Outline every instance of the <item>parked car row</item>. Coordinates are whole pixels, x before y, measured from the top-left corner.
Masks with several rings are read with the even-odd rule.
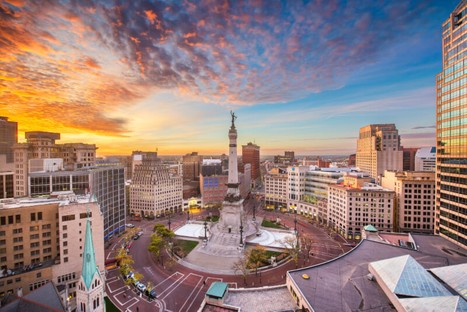
[[[149,289],[145,284],[141,282],[136,280],[133,272],[130,271],[124,278],[126,280],[131,279],[131,282],[139,292],[145,294],[150,299],[155,299],[156,297],[156,293],[154,289]]]

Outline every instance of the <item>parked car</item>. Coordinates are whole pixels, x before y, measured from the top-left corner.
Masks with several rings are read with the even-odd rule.
[[[156,297],[156,293],[154,289],[146,289],[145,293],[148,297],[150,299],[155,299]]]
[[[140,238],[140,236],[136,234],[133,236],[133,240],[136,240]]]
[[[134,277],[134,273],[130,271],[125,277],[124,275],[124,278],[125,280],[132,279],[133,281]]]
[[[147,287],[143,283],[139,282],[137,282],[136,281],[135,286],[139,291],[144,293]]]
[[[126,227],[130,228],[134,228],[136,226],[134,225],[130,223],[131,224],[126,224]]]

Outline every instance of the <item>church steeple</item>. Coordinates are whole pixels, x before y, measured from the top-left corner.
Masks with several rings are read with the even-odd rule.
[[[84,312],[98,312],[105,311],[105,306],[103,294],[104,288],[104,283],[97,266],[92,236],[91,223],[89,216],[89,209],[87,215],[85,237],[82,258],[82,270],[77,292],[77,311]]]
[[[98,271],[95,256],[94,247],[93,243],[92,236],[91,226],[89,218],[89,214],[86,222],[86,226],[85,239],[83,257],[82,270],[82,274],[81,274],[87,288],[89,289],[95,274],[99,274]]]

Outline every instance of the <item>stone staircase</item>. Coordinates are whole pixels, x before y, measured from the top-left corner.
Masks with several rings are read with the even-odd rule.
[[[211,238],[204,247],[199,247],[198,251],[203,253],[212,255],[216,256],[231,257],[238,257],[240,253],[239,248],[240,238],[240,234],[224,233],[217,233],[211,237]]]

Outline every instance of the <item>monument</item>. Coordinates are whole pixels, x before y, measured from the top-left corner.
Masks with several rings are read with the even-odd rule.
[[[244,217],[243,204],[243,200],[240,195],[238,177],[237,145],[237,131],[235,125],[235,119],[237,118],[233,112],[231,112],[231,118],[232,116],[231,125],[228,135],[229,139],[229,155],[228,188],[227,192],[222,205],[222,208],[218,225],[218,229],[222,232],[240,234],[240,226],[242,226],[242,218]]]
[[[276,235],[272,231],[265,229],[259,230],[259,223],[248,216],[243,207],[244,199],[240,196],[238,173],[237,150],[237,131],[235,125],[236,115],[231,111],[231,125],[228,133],[229,141],[229,162],[228,181],[227,185],[228,189],[222,204],[218,223],[210,223],[209,229],[207,229],[207,223],[198,221],[190,221],[184,226],[175,231],[177,236],[192,237],[203,239],[203,243],[199,245],[184,258],[183,265],[193,265],[205,271],[209,270],[216,273],[233,274],[232,268],[234,263],[243,256],[244,248],[247,242],[280,248],[282,246],[278,241],[291,234],[282,232]]]

